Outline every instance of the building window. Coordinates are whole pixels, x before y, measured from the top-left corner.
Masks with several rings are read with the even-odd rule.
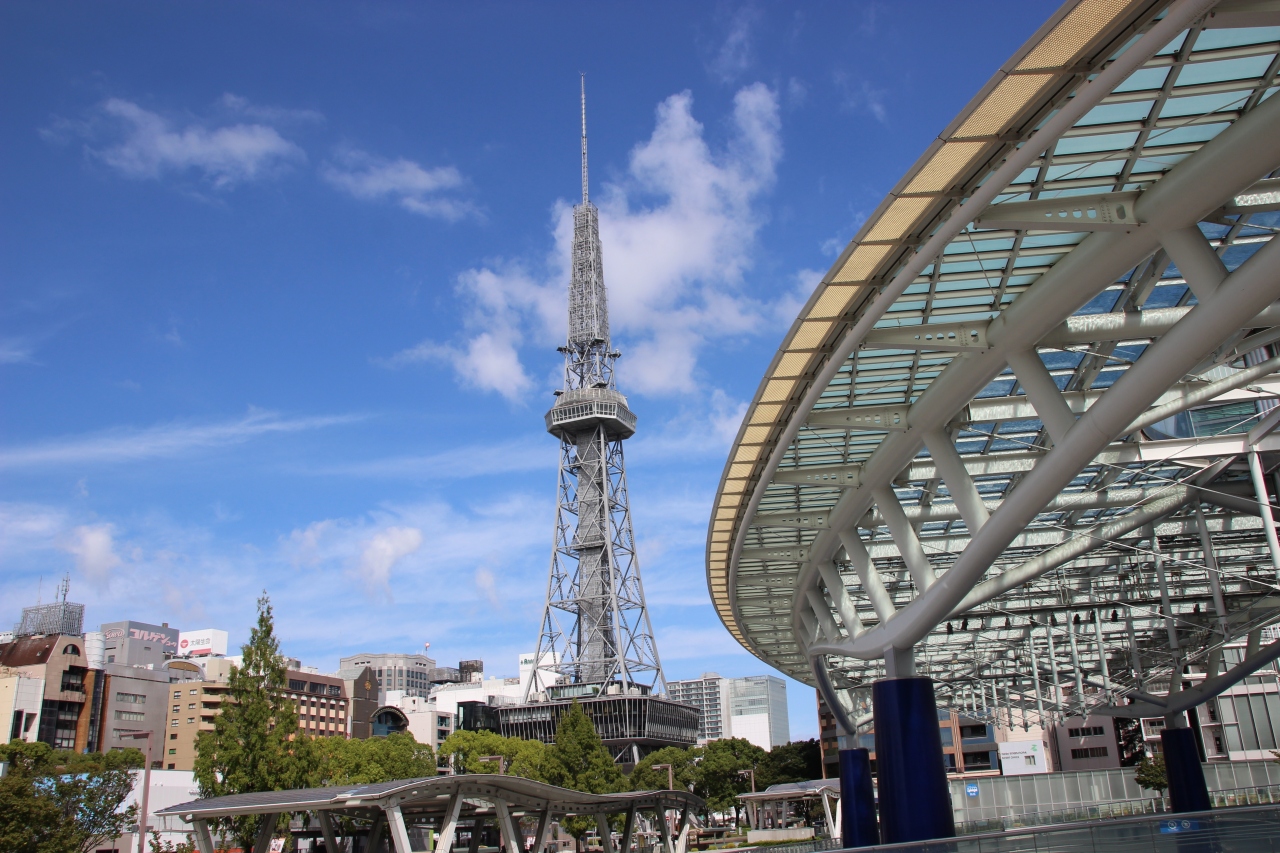
[[[172,708],[172,713],[178,713],[180,710],[180,705],[174,705]]]
[[[176,727],[180,724],[177,718],[171,720],[171,724],[170,722],[171,727]]]
[[[75,656],[80,656],[81,653],[79,648],[73,644],[68,644],[63,648],[62,652],[64,655]]]
[[[179,690],[174,692],[173,697],[175,699],[180,699],[181,697],[181,690]]]
[[[292,691],[306,691],[306,682],[301,680],[289,679],[288,682],[288,689]]]
[[[1104,726],[1086,726],[1088,727],[1072,728],[1068,728],[1068,736],[1074,738],[1094,736],[1106,734]]]
[[[1075,748],[1071,750],[1071,755],[1072,759],[1081,759],[1104,758],[1108,756],[1108,749],[1104,746],[1094,747]]]
[[[142,712],[119,710],[114,711],[114,719],[123,721],[136,722],[141,722],[145,720],[145,714]]]
[[[169,735],[170,740],[176,740],[178,739],[178,735],[177,733],[173,733]]]
[[[197,695],[198,691],[197,689],[191,689],[189,692],[191,696]]]
[[[115,702],[122,704],[146,704],[146,695],[121,692],[115,693]]]
[[[176,755],[176,748],[171,748],[167,751],[169,755]]]

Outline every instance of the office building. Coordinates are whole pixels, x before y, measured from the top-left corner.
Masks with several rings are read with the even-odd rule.
[[[155,625],[127,620],[101,624],[100,629],[105,639],[105,662],[128,666],[160,666],[178,654],[180,632],[166,623]]]
[[[668,689],[671,700],[699,708],[699,743],[725,738],[743,738],[767,750],[790,741],[785,681],[773,676],[753,676],[741,678],[724,678],[715,673],[704,673],[700,679],[668,682]]]
[[[31,675],[21,670],[7,667],[0,667],[0,725],[7,726],[6,742],[17,740],[33,742],[37,739],[39,721],[43,704],[44,682],[42,677]]]
[[[424,654],[374,653],[365,653],[341,658],[339,673],[358,672],[370,666],[384,697],[388,691],[399,691],[410,696],[429,697],[434,683],[450,683],[462,680],[459,669],[437,667],[435,661]]]

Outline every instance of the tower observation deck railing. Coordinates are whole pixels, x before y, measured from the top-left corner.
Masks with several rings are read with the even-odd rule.
[[[606,430],[623,438],[629,437],[636,431],[637,417],[627,406],[625,397],[617,391],[603,388],[587,388],[568,391],[561,395],[556,404],[545,416],[546,429],[557,436],[571,426],[574,432],[599,423],[606,424]]]

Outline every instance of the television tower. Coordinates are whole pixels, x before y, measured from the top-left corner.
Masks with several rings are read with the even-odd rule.
[[[545,418],[547,430],[561,441],[554,541],[546,601],[532,679],[526,684],[525,701],[547,690],[561,697],[618,694],[665,695],[666,687],[641,584],[626,483],[623,442],[635,433],[636,419],[615,384],[614,366],[621,353],[611,348],[597,209],[589,200],[584,76],[582,82],[582,204],[575,206],[567,341],[558,351],[565,355],[564,386]]]

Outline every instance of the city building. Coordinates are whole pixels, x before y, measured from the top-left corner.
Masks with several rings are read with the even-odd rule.
[[[229,686],[224,679],[183,683],[169,688],[169,694],[166,698],[169,705],[168,725],[163,729],[164,734],[161,740],[165,770],[189,771],[194,769],[197,737],[202,732],[213,732],[214,720],[229,696]]]
[[[88,701],[98,681],[97,673],[90,669],[84,651],[84,637],[78,635],[55,634],[49,635],[18,636],[11,642],[0,647],[0,666],[43,683],[40,711],[36,722],[36,739],[58,749],[91,750],[96,741],[96,731],[91,731],[92,703]],[[27,712],[24,708],[24,728]]]
[[[704,673],[700,679],[668,682],[668,692],[671,700],[699,708],[699,743],[730,737],[743,738],[767,750],[790,741],[785,681],[773,676],[755,676],[740,678],[724,678],[715,673]]]
[[[185,631],[179,632],[177,655],[184,657],[225,657],[228,649],[228,635],[226,631],[211,628],[191,631]]]
[[[459,681],[461,677],[459,670],[448,668],[437,668],[435,660],[423,654],[375,653],[366,653],[340,658],[339,672],[358,671],[368,666],[372,669],[377,683],[385,695],[389,691],[400,691],[407,695],[426,698],[430,695],[433,684]]]
[[[0,666],[0,725],[7,725],[6,743],[15,740],[35,742],[39,731],[39,721],[43,705],[44,691],[43,678],[31,675],[19,669]]]
[[[1122,755],[1118,738],[1115,718],[1106,716],[1070,716],[1051,727],[1052,745],[1056,759],[1056,769],[1068,771],[1119,768],[1121,764]]]
[[[105,639],[105,662],[128,666],[160,666],[178,654],[180,632],[166,623],[159,625],[130,621],[103,623],[99,628]]]
[[[418,743],[429,745],[434,751],[451,734],[455,727],[454,714],[440,711],[433,701],[398,691],[392,691],[389,695],[387,705],[377,709],[373,717],[372,736],[383,736],[397,732],[409,732]]]
[[[668,694],[674,701],[699,708],[699,727],[698,740],[699,744],[732,736],[724,710],[728,707],[728,680],[713,672],[703,674],[699,679],[668,681]]]
[[[775,676],[762,675],[730,679],[728,687],[729,732],[731,737],[745,739],[766,750],[789,742],[790,734],[785,681]]]
[[[315,737],[326,736],[347,736],[349,712],[349,701],[343,680],[339,677],[290,670],[287,674],[286,696],[294,702],[298,717],[299,733]]]

